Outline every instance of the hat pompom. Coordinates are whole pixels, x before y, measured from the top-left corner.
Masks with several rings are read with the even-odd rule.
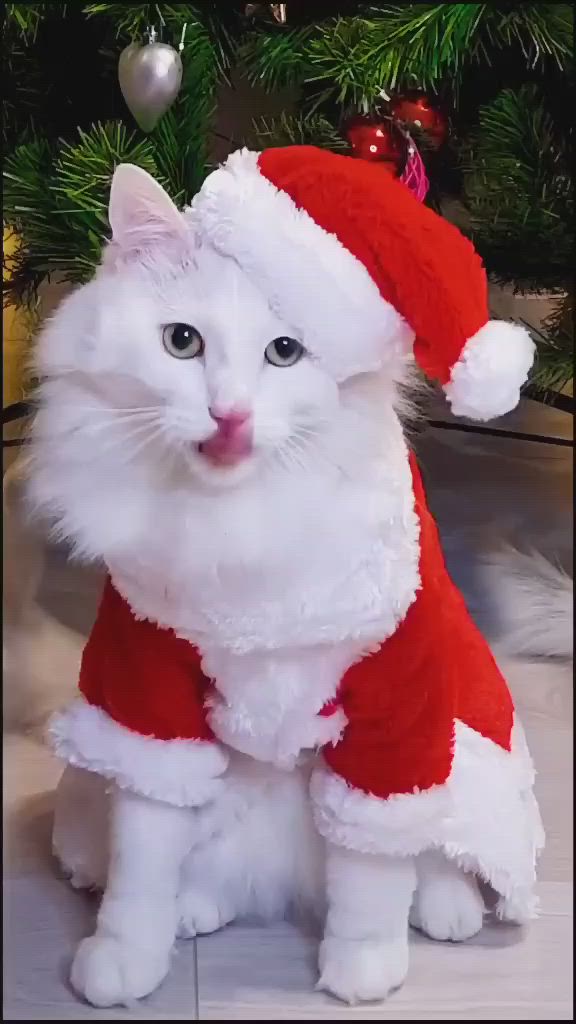
[[[467,341],[457,362],[453,366],[449,382],[443,388],[454,415],[481,421],[489,420],[509,412],[518,404],[521,386],[525,383],[534,359],[535,345],[526,329],[516,324],[494,320],[488,322]]]

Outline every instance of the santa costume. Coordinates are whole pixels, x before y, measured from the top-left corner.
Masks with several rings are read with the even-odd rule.
[[[436,847],[486,881],[498,895],[501,917],[521,921],[532,913],[535,860],[543,838],[533,791],[533,769],[507,685],[447,572],[415,459],[406,448],[399,474],[407,489],[390,520],[399,523],[401,542],[365,558],[353,579],[361,579],[357,623],[335,593],[334,629],[316,626],[315,610],[284,608],[283,618],[270,603],[240,629],[232,614],[188,622],[179,601],[147,601],[140,584],[112,567],[82,663],[79,699],[52,722],[55,749],[69,762],[116,781],[119,786],[182,806],[203,806],[216,796],[230,747],[290,769],[304,752],[316,753],[310,791],[317,829],[331,841],[365,852],[413,855]],[[342,381],[355,373],[355,337],[362,338],[358,369],[382,365],[382,316],[401,321],[419,368],[442,386],[455,414],[483,420],[505,413],[515,405],[533,358],[533,344],[522,327],[488,320],[486,277],[474,247],[451,225],[417,202],[404,186],[371,165],[304,146],[255,153],[238,152],[208,178],[188,215],[196,237],[237,261],[285,322],[297,322],[314,351],[314,337],[325,336],[327,318],[350,345],[330,357]],[[244,659],[290,646],[337,645],[344,637],[342,622],[348,615],[353,653],[325,685],[315,679],[299,693],[299,720],[285,746],[258,735],[258,713],[247,722],[225,676],[226,657]]]

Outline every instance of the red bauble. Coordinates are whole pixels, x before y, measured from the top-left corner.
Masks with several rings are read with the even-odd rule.
[[[448,135],[448,120],[444,113],[437,107],[429,96],[421,92],[412,92],[402,96],[395,97],[391,100],[390,107],[391,113],[409,129],[422,129],[436,148],[440,147],[445,141]]]
[[[370,162],[381,162],[385,169],[396,175],[400,174],[406,162],[406,140],[395,124],[390,120],[378,115],[366,115],[358,114],[347,121],[344,127],[344,134],[351,147],[353,156]]]

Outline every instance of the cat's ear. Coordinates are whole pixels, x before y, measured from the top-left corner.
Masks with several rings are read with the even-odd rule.
[[[121,164],[116,168],[111,185],[108,214],[112,233],[112,240],[116,247],[125,254],[146,250],[185,237],[186,229],[184,219],[173,202],[161,186],[145,170],[130,164]]]

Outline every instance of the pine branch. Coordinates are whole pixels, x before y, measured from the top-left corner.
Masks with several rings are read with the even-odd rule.
[[[309,44],[315,33],[314,26],[290,31],[274,32],[270,34],[260,31],[252,31],[241,43],[238,50],[238,58],[251,84],[258,84],[270,91],[301,84],[306,78],[311,69],[309,57]]]
[[[305,81],[314,84],[316,91],[314,98],[316,105],[331,97],[343,106],[358,107],[365,102],[372,106],[386,82],[375,56],[375,39],[380,23],[358,18],[342,18],[321,28],[317,37],[311,40],[309,50],[310,69]]]
[[[42,120],[46,101],[47,84],[44,71],[31,56],[30,52],[36,42],[39,29],[43,21],[49,17],[61,18],[66,15],[67,3],[36,3],[6,4],[4,12],[3,64],[4,72],[2,107],[2,138],[6,152],[34,133],[36,119]]]
[[[490,51],[495,48],[502,49],[512,46],[519,46],[530,69],[542,68],[547,58],[552,59],[562,71],[569,65],[573,54],[574,13],[572,4],[536,3],[522,3],[524,4],[484,5],[495,8],[492,17],[486,18],[474,54],[476,59],[489,59]]]
[[[573,12],[570,4],[419,4],[364,4],[356,16],[333,18],[290,33],[252,34],[242,49],[243,62],[251,67],[249,77],[271,90],[282,86],[308,83],[316,88],[313,104],[331,99],[346,106],[372,105],[382,89],[393,90],[412,86],[433,90],[449,80],[453,92],[457,92],[463,74],[476,62],[489,63],[495,52],[513,48],[520,51],[528,69],[543,68],[547,60],[552,60],[563,69],[569,64],[572,51]]]
[[[47,186],[50,179],[52,163],[52,152],[48,143],[41,138],[22,145],[5,160],[4,177],[4,224],[15,231],[18,236],[18,247],[4,264],[7,278],[4,282],[3,289],[9,301],[23,302],[28,305],[40,282],[46,276],[48,269],[45,261],[41,263],[40,257],[32,254],[32,249],[50,228],[50,203]]]
[[[560,67],[564,67],[572,52],[573,13],[571,4],[526,3],[514,4],[466,4],[415,4],[371,5],[372,14],[385,26],[387,45],[395,50],[393,66],[399,78],[403,72],[397,60],[401,55],[427,74],[427,85],[431,85],[448,71],[458,74],[468,60],[490,60],[490,54],[496,50],[519,46],[528,66],[534,69],[548,57],[553,58]]]
[[[156,165],[153,142],[117,123],[94,125],[88,132],[78,131],[76,140],[61,145],[56,155],[45,140],[37,139],[19,147],[6,161],[4,173],[4,221],[18,233],[20,244],[11,261],[11,276],[4,289],[11,301],[28,301],[42,280],[56,270],[64,281],[80,282],[88,279],[99,261],[102,246],[108,234],[107,204],[111,180],[115,167],[122,162],[137,164],[166,185]]]
[[[380,88],[394,89],[401,85],[411,84],[423,88],[433,88],[444,74],[459,75],[466,60],[476,33],[489,5],[483,4],[397,4],[373,8],[373,17],[365,19],[358,33],[355,58],[364,71],[362,78],[363,100],[369,89],[372,99]],[[324,76],[330,71],[330,35],[327,31],[316,47],[316,61],[319,75]],[[350,99],[357,102],[358,97],[351,94]],[[347,19],[352,22],[358,19]]]
[[[542,390],[560,390],[574,377],[574,347],[573,292],[568,292],[557,304],[555,309],[543,325],[543,330],[537,334],[537,358],[534,370],[531,376],[531,383]]]
[[[57,271],[61,279],[75,283],[87,280],[100,260],[101,250],[109,231],[107,209],[111,179],[116,166],[121,163],[137,164],[157,179],[180,206],[189,201],[208,171],[206,148],[209,142],[204,120],[211,114],[212,97],[207,87],[207,75],[216,80],[212,47],[207,47],[206,63],[202,66],[200,48],[196,52],[196,61],[190,64],[191,76],[185,80],[179,103],[164,117],[151,135],[143,136],[136,130],[131,131],[120,122],[93,125],[88,131],[78,130],[73,141],[59,144],[55,150],[41,137],[18,147],[6,161],[4,173],[4,219],[18,234],[21,244],[11,260],[11,275],[5,289],[11,301],[29,301],[43,279]]]
[[[322,115],[317,114],[310,116],[283,114],[276,118],[262,117],[253,121],[253,134],[246,143],[258,149],[278,146],[297,145],[313,145],[336,152],[347,152],[348,144],[337,129]]]
[[[463,156],[465,196],[472,219],[472,237],[492,276],[521,290],[563,290],[570,276],[572,244],[573,198],[565,140],[559,137],[553,121],[536,86],[526,85],[517,91],[504,89],[495,102],[481,109],[479,126],[470,139]]]
[[[34,41],[43,18],[50,15],[66,16],[67,3],[58,2],[46,2],[42,3],[17,3],[5,5],[5,29],[8,34],[18,35],[23,43],[27,45]]]
[[[197,12],[193,4],[121,3],[89,3],[84,5],[84,13],[91,17],[105,15],[113,26],[117,36],[132,40],[143,39],[150,28],[155,28],[159,38],[164,25],[174,28],[174,8],[179,6],[183,16],[176,18],[176,26],[181,27],[188,18],[194,8],[193,18],[197,21]]]
[[[23,141],[27,135],[33,134],[35,121],[42,98],[43,80],[38,68],[29,61],[25,47],[19,40],[9,44],[9,52],[5,64],[5,89],[2,100],[2,138],[5,150],[9,151],[19,141]]]

